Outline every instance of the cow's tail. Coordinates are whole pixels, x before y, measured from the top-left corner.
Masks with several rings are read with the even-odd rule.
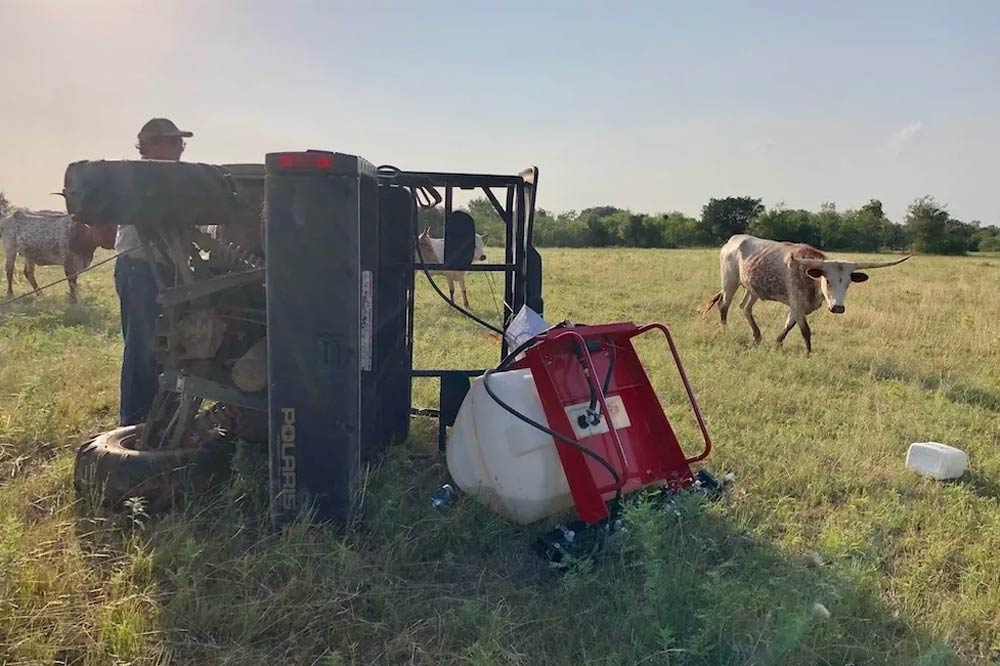
[[[703,315],[706,314],[722,300],[723,296],[723,292],[721,290],[709,299],[698,308],[699,312]]]

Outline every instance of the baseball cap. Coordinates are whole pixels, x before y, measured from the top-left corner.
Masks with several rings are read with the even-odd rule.
[[[138,135],[140,140],[158,137],[182,137],[189,138],[193,136],[193,132],[180,130],[171,120],[164,118],[153,118],[143,125]]]

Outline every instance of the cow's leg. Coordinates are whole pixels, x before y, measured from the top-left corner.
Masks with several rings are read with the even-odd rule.
[[[77,271],[73,270],[69,265],[64,266],[64,270],[69,286],[69,302],[74,304],[78,302],[77,279]]]
[[[740,285],[740,281],[738,265],[733,262],[723,261],[721,271],[722,284],[721,289],[722,298],[719,304],[720,318],[723,325],[727,324],[727,319],[728,311],[733,301],[735,293]]]
[[[780,346],[789,332],[795,325],[797,320],[793,313],[790,311],[786,319],[785,325],[782,330],[776,338],[776,344]]]
[[[25,260],[25,266],[23,272],[24,275],[36,294],[40,291],[34,275],[35,263],[26,257]]]
[[[806,346],[807,354],[811,354],[812,349],[811,346],[811,330],[807,322],[805,314],[803,314],[798,317],[797,322]]]
[[[722,298],[719,304],[720,320],[722,325],[727,325],[727,317],[729,308],[732,302],[732,296],[728,296],[724,291]]]
[[[13,277],[15,266],[15,261],[16,255],[8,250],[7,252],[6,263],[7,297],[13,296],[14,293],[12,287]]]
[[[465,280],[465,272],[457,274],[457,279],[461,291],[463,302],[464,307],[468,309],[470,307],[467,295]]]
[[[723,325],[727,324],[728,311],[734,299],[735,292],[739,285],[738,281],[737,284],[731,288],[724,288],[722,292],[722,297],[719,304],[720,320]]]
[[[761,332],[757,324],[754,319],[752,312],[753,307],[759,298],[747,291],[741,303],[741,308],[752,330],[755,344],[760,343],[761,339]]]

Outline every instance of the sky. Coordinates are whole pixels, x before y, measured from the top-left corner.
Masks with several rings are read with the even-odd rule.
[[[847,210],[878,197],[890,218],[901,222],[910,201],[931,194],[961,220],[1000,224],[1000,198],[997,194],[1000,125],[1000,2],[594,2],[588,1],[422,2],[53,0],[0,0],[0,189],[18,206],[61,209],[58,192],[66,166],[77,159],[134,159],[138,128],[152,116],[165,116],[194,133],[184,159],[211,163],[262,162],[264,153],[308,148],[336,150],[406,169],[515,173],[532,164],[540,167],[538,205],[556,212],[609,204],[651,213],[677,210],[695,216],[710,197],[751,195],[767,204],[816,209],[825,201]]]

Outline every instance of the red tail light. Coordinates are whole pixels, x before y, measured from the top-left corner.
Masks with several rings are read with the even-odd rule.
[[[332,170],[334,162],[333,155],[321,153],[301,152],[283,153],[277,156],[277,164],[280,169],[303,169]]]

